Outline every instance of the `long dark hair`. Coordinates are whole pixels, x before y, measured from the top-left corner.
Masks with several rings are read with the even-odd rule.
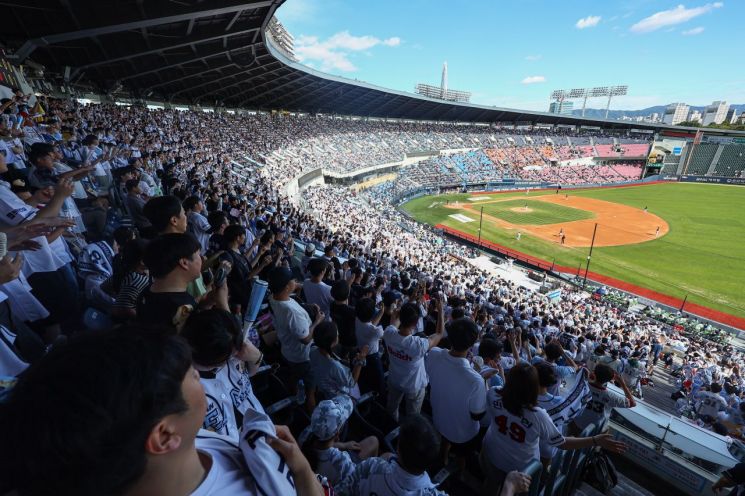
[[[118,256],[118,261],[115,265],[112,277],[112,284],[115,294],[119,292],[124,279],[130,272],[134,272],[139,264],[143,261],[145,250],[148,244],[147,240],[139,238],[127,241],[122,248]]]
[[[532,410],[537,404],[539,391],[539,380],[537,370],[531,365],[527,363],[521,362],[510,369],[506,377],[505,385],[501,391],[502,399],[505,409],[516,416],[521,416],[524,408]]]

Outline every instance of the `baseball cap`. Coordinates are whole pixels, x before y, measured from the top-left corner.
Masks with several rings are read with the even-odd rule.
[[[305,245],[305,252],[309,253],[311,254],[315,252],[315,247],[313,243],[309,243]]]
[[[338,432],[350,416],[353,409],[353,404],[351,398],[345,395],[339,395],[330,400],[324,400],[319,402],[312,414],[311,421],[311,432],[322,441],[330,439]]]
[[[272,294],[277,293],[287,286],[287,285],[293,278],[292,272],[289,268],[283,267],[275,267],[270,273],[268,277],[268,285],[269,289]]]

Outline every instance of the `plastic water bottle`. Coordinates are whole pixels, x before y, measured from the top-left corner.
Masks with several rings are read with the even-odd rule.
[[[306,401],[306,393],[303,379],[299,379],[297,384],[296,403],[299,405],[304,405]]]

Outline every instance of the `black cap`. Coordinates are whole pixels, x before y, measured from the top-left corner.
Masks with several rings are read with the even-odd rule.
[[[292,279],[294,278],[292,272],[289,268],[281,267],[275,267],[270,273],[268,277],[268,285],[269,291],[273,294],[277,293],[283,290]]]

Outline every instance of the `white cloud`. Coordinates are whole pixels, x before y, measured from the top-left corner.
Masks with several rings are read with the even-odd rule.
[[[525,57],[525,60],[530,61],[537,61],[542,59],[542,55],[538,54],[540,55],[529,55]]]
[[[523,83],[521,84],[534,84],[547,82],[545,76],[529,76],[524,78],[521,82]]]
[[[709,3],[699,7],[687,8],[682,4],[672,9],[661,11],[643,19],[631,26],[630,31],[637,33],[642,33],[651,32],[667,26],[672,26],[690,21],[690,20],[724,6],[723,2]]]
[[[578,20],[575,25],[577,29],[584,29],[597,26],[601,20],[601,16],[588,16]]]
[[[356,36],[351,34],[347,31],[341,31],[322,41],[316,36],[301,35],[295,41],[294,52],[299,61],[306,63],[313,61],[320,63],[320,70],[325,71],[337,70],[344,72],[355,72],[357,68],[350,59],[350,55],[355,52],[364,52],[378,45],[393,47],[399,46],[402,42],[399,37],[394,37],[382,39],[370,35]]]
[[[704,32],[705,28],[703,27],[697,27],[689,30],[683,31],[681,34],[685,36],[692,36],[700,34]]]

